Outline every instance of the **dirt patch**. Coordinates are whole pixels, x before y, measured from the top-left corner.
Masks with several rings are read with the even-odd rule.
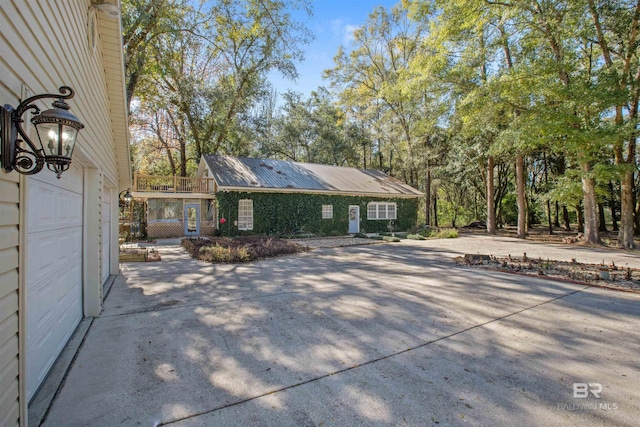
[[[570,262],[528,258],[525,253],[522,257],[507,257],[481,256],[476,255],[456,257],[454,261],[458,264],[498,271],[529,275],[531,276],[570,280],[592,285],[640,293],[640,269],[632,268],[625,266],[598,264],[579,263],[574,260]]]

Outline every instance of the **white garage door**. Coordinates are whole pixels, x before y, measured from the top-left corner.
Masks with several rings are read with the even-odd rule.
[[[27,393],[29,400],[34,394],[83,316],[82,295],[83,179],[82,167],[73,166],[58,179],[51,173],[43,172],[28,179],[27,228],[26,309],[27,331]]]
[[[110,190],[106,187],[104,187],[102,193],[102,211],[101,215],[102,233],[102,242],[101,246],[102,258],[102,281],[103,285],[110,275],[110,233],[111,229],[110,225],[111,217],[111,207]]]

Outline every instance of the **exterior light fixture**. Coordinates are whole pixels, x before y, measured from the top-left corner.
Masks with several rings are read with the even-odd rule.
[[[58,179],[69,168],[78,133],[85,126],[69,110],[69,106],[64,100],[72,98],[75,94],[74,90],[66,85],[59,88],[60,94],[43,94],[30,97],[19,104],[15,109],[10,104],[0,108],[0,116],[2,156],[2,167],[7,173],[13,170],[26,175],[32,175],[41,171],[46,162],[48,169],[55,173]],[[30,122],[35,126],[38,137],[38,144],[34,143],[26,134],[22,126],[23,121],[22,115],[29,110],[34,110],[34,115]],[[41,112],[33,102],[44,98],[58,98],[52,103],[53,108]]]
[[[106,14],[110,18],[115,19],[119,18],[121,13],[119,5],[115,4],[109,3],[103,0],[98,0],[93,2],[91,6],[97,10]]]
[[[126,206],[130,205],[133,199],[133,197],[131,193],[129,187],[128,189],[121,192],[120,193],[118,198],[124,202]]]

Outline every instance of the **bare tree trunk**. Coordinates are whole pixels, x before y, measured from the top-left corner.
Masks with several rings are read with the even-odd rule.
[[[634,192],[634,205],[636,205],[635,213],[634,214],[634,218],[636,234],[640,234],[640,197],[636,197],[636,195]]]
[[[487,204],[487,232],[490,234],[496,234],[496,214],[494,194],[495,193],[494,184],[494,158],[491,156],[489,156],[487,166],[487,192],[486,196]]]
[[[603,203],[599,203],[597,204],[598,208],[598,230],[601,232],[607,232],[605,215],[604,210],[604,205]]]
[[[430,226],[430,217],[431,207],[430,203],[431,199],[431,172],[429,168],[428,161],[427,163],[427,170],[425,180],[425,224]]]
[[[438,218],[437,201],[438,199],[437,192],[436,192],[433,197],[433,201],[434,225],[437,229],[438,226]]]
[[[186,146],[186,142],[182,140],[179,141],[180,147],[180,176],[185,177],[187,176],[187,163]]]
[[[549,199],[547,199],[546,203],[549,234],[552,235],[553,233],[552,212],[551,211],[551,203]],[[544,171],[545,187],[548,192],[548,163],[547,159],[546,152],[543,152],[544,164]],[[556,221],[557,219],[557,202],[556,204]]]
[[[584,232],[584,217],[582,208],[581,204],[577,204],[575,208],[577,217],[577,222],[578,222],[577,226],[579,234]]]
[[[618,246],[630,249],[634,248],[634,179],[634,175],[633,171],[625,171],[621,184],[621,215],[619,232],[618,237]]]
[[[526,238],[526,226],[527,220],[526,211],[525,188],[524,158],[524,156],[520,154],[516,156],[516,174],[517,196],[518,213],[517,234],[517,238]]]
[[[612,218],[612,226],[613,231],[619,231],[618,223],[616,217],[617,219],[617,209],[616,194],[614,186],[611,180],[609,182],[610,210]]]
[[[595,178],[590,176],[591,171],[591,165],[587,162],[582,162],[581,167],[583,174],[582,181],[584,216],[584,237],[586,242],[594,244],[600,243],[600,239],[598,233],[598,219],[595,186]]]
[[[565,231],[571,231],[569,214],[568,209],[566,205],[563,205],[562,208],[563,215],[563,219]]]
[[[554,223],[554,227],[560,228],[559,217],[559,204],[556,200],[555,205],[555,210]]]

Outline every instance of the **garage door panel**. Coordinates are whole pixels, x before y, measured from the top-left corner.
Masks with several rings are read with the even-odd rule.
[[[82,223],[82,208],[83,202],[82,195],[44,183],[35,181],[30,187],[29,196],[29,206],[27,218],[30,233],[48,230],[53,227],[57,228],[60,226],[69,227],[80,226]]]
[[[28,295],[27,302],[30,311],[27,328],[27,361],[28,365],[36,369],[29,371],[28,383],[29,395],[33,393],[45,376],[69,338],[82,318],[82,300],[76,296],[81,293],[81,267],[78,265],[63,272],[53,280],[35,289]]]
[[[38,336],[43,335],[46,330],[55,328],[54,323],[61,319],[75,318],[82,315],[81,299],[76,297],[81,293],[82,282],[81,269],[80,265],[73,265],[67,269],[30,288],[27,297],[27,302],[29,309],[27,328],[27,339],[37,339]],[[75,320],[69,320],[66,325],[73,324]]]
[[[102,282],[104,283],[110,274],[110,226],[109,222],[102,222],[102,243],[101,247],[102,257],[102,265],[101,263],[102,271]]]
[[[27,341],[33,340],[35,336],[41,335],[46,325],[51,324],[51,320],[53,316],[54,308],[51,302],[54,301],[54,288],[48,283],[43,282],[41,286],[30,289],[27,298],[27,306],[29,310],[29,315],[27,321]]]
[[[111,244],[110,240],[111,228],[111,192],[108,187],[104,186],[102,192],[101,225],[101,277],[103,285],[110,275],[110,252]]]
[[[31,398],[82,318],[83,313],[82,296],[83,190],[83,169],[73,165],[58,181],[53,174],[45,173],[30,177],[27,182],[28,203],[26,210],[27,214],[26,299],[26,322],[27,396]]]
[[[82,227],[75,227],[73,228],[66,228],[39,233],[30,234],[27,240],[28,246],[29,256],[27,260],[27,269],[28,275],[27,280],[35,286],[48,277],[63,269],[68,268],[69,263],[74,263],[81,259],[82,253]]]
[[[70,169],[64,172],[58,180],[55,174],[47,170],[30,177],[30,182],[36,182],[45,183],[58,188],[63,188],[76,193],[82,193],[83,189],[83,177],[84,171],[79,165],[72,163]]]
[[[66,224],[69,226],[77,226],[82,224],[82,195],[63,190],[58,192],[56,207],[57,211],[55,220],[57,224]]]
[[[55,343],[55,338],[51,331],[50,332],[39,337],[37,341],[28,342],[29,353],[27,356],[27,363],[36,369],[28,369],[28,375],[27,388],[29,399],[36,390],[39,384],[43,381],[57,356],[49,350]]]

